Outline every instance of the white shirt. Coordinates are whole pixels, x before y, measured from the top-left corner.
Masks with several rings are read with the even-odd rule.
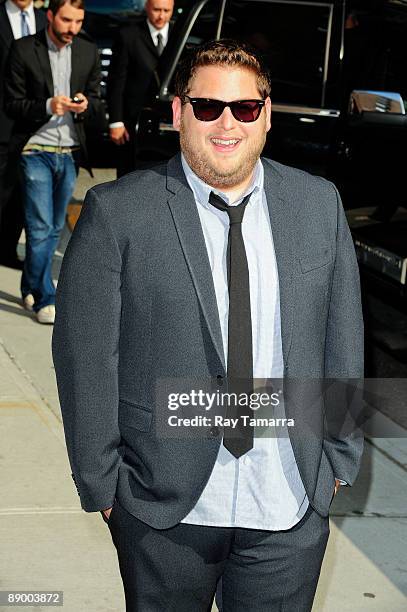
[[[162,43],[164,47],[165,47],[168,41],[169,29],[169,23],[166,23],[161,29],[157,29],[152,25],[148,19],[147,18],[147,23],[153,42],[156,47],[158,42],[157,38],[158,34],[161,34],[162,38]]]
[[[21,24],[21,9],[17,6],[10,0],[8,0],[5,4],[6,11],[9,19],[13,34],[14,39],[19,39],[22,37]],[[28,14],[27,18],[29,27],[30,34],[36,34],[36,23],[35,19],[34,6],[32,1],[31,3],[25,10]]]
[[[297,523],[305,513],[309,504],[298,470],[287,431],[282,435],[271,437],[254,437],[254,448],[237,460],[221,443],[216,462],[208,482],[195,506],[182,522],[210,526],[251,528],[261,530],[276,530],[289,529]],[[249,270],[249,276],[253,345],[253,378],[283,378],[283,364],[278,274],[269,214],[264,186],[264,170],[260,159],[256,166],[252,183],[238,202],[230,203],[226,194],[213,190],[231,205],[237,205],[247,193],[253,192],[245,210],[242,225],[242,230]],[[225,356],[227,355],[229,302],[227,281],[226,258],[229,224],[227,213],[219,210],[209,204],[208,199],[212,189],[194,174],[182,156],[182,164],[189,184],[193,192],[203,231],[214,284]],[[273,413],[273,417],[284,417],[284,406],[282,401],[280,405]]]

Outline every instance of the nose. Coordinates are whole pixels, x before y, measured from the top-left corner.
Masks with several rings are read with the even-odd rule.
[[[236,121],[233,116],[230,108],[226,106],[218,120],[219,122],[220,127],[225,130],[230,130],[234,128],[236,124]]]

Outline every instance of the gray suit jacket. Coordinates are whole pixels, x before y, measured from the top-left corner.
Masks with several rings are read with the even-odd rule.
[[[155,383],[165,377],[215,378],[226,375],[221,334],[212,276],[201,226],[194,199],[177,156],[167,163],[148,170],[134,172],[114,182],[99,185],[88,192],[83,209],[65,255],[58,286],[53,351],[68,450],[72,471],[84,510],[95,511],[112,506],[115,496],[128,511],[157,529],[169,528],[183,519],[197,501],[211,473],[222,437],[210,430],[200,438],[181,440],[164,438],[156,433],[157,418],[168,408],[155,402]],[[336,476],[352,484],[358,472],[364,439],[348,429],[343,435],[324,435],[324,403],[313,396],[308,413],[302,393],[307,384],[293,384],[294,378],[354,378],[363,376],[363,335],[358,271],[353,244],[336,187],[323,179],[264,159],[265,184],[279,273],[283,352],[288,392],[293,398],[292,413],[305,427],[290,434],[296,460],[311,504],[322,516],[328,513]]]

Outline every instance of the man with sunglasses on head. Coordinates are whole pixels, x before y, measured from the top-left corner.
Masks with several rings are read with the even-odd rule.
[[[363,341],[358,272],[354,249],[338,193],[332,183],[260,157],[271,122],[270,81],[255,51],[228,40],[208,43],[192,51],[178,67],[173,104],[173,122],[180,135],[181,153],[162,166],[133,173],[90,191],[65,256],[58,291],[53,350],[69,456],[82,507],[88,512],[101,511],[117,550],[128,611],[208,612],[217,587],[222,612],[310,611],[329,534],[328,509],[339,484],[353,484],[358,471],[363,441],[349,432],[324,440],[317,427],[306,436],[294,428],[289,436],[256,437],[256,429],[246,425],[247,409],[232,405],[226,414],[236,414],[237,431],[206,424],[195,438],[169,436],[158,427],[169,407],[157,391],[163,380],[209,379],[218,390],[253,389],[254,379],[361,377],[363,372]]]

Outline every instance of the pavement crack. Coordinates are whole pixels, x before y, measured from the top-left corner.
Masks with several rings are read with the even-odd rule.
[[[373,442],[371,438],[369,438],[365,437],[365,441],[373,447],[387,459],[399,467],[404,471],[407,471],[407,465],[397,460],[393,457],[386,451],[381,448]]]
[[[377,518],[400,519],[407,519],[407,514],[394,514],[375,512],[369,512],[352,511],[343,513],[337,512],[330,512],[330,517],[333,518]]]
[[[3,339],[4,338],[0,338],[0,344],[5,354],[19,372],[31,386],[52,415],[57,420],[59,424],[62,424],[62,420],[58,416],[53,410],[49,402],[46,397],[41,390],[35,383],[35,382],[25,369],[24,369],[15,356],[8,348]]]

